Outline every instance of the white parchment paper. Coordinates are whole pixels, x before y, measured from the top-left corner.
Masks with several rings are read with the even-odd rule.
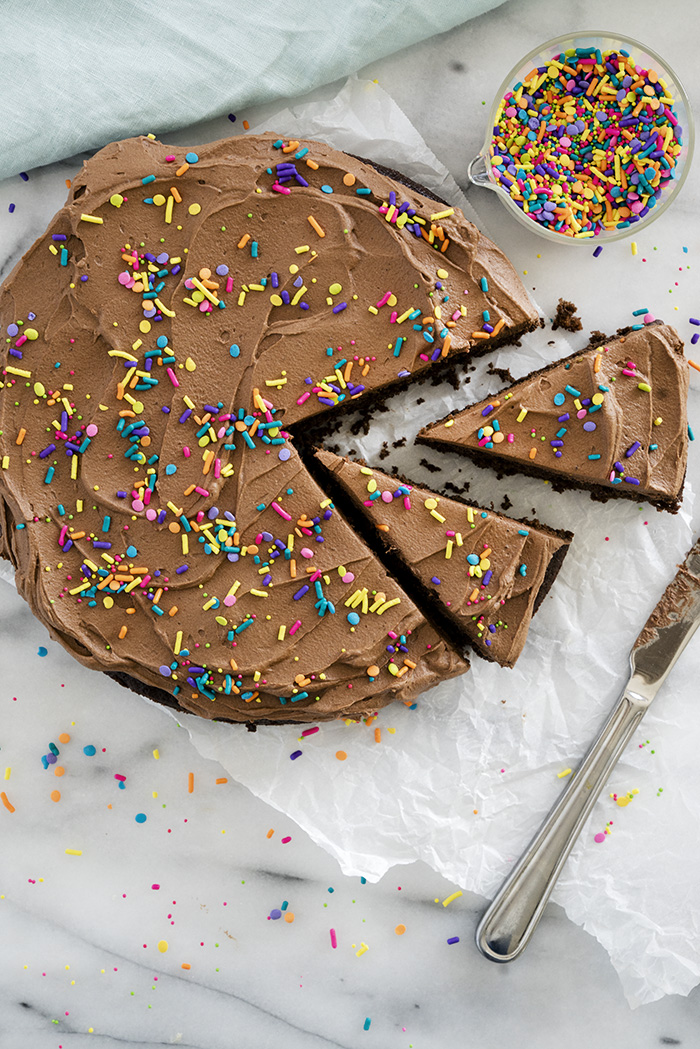
[[[462,888],[492,896],[564,785],[564,770],[575,767],[624,685],[630,647],[692,541],[699,524],[690,482],[681,513],[673,516],[621,501],[600,505],[583,493],[553,494],[547,485],[527,477],[502,480],[453,456],[412,448],[412,438],[422,424],[498,388],[502,381],[487,374],[490,366],[509,367],[515,378],[570,351],[566,339],[548,329],[528,335],[521,348],[503,350],[477,365],[466,388],[426,384],[392,398],[390,412],[374,416],[368,436],[354,437],[347,423],[337,441],[385,469],[394,463],[414,480],[436,486],[469,483],[469,497],[498,510],[507,494],[513,516],[535,516],[553,526],[574,529],[576,536],[559,577],[532,624],[529,639],[514,671],[475,658],[468,676],[442,684],[419,698],[415,711],[395,703],[372,725],[321,724],[319,732],[300,740],[300,727],[262,727],[253,735],[237,727],[178,714],[200,754],[218,760],[233,778],[295,821],[336,859],[345,873],[376,881],[393,866],[421,859]],[[632,1006],[672,993],[687,994],[700,980],[700,773],[696,742],[700,737],[700,638],[685,653],[614,773],[564,871],[554,895],[570,917],[605,945]],[[334,100],[299,105],[258,122],[250,115],[251,130],[318,138],[397,169],[463,209],[482,229],[484,224],[396,104],[377,84],[350,79]],[[406,446],[380,461],[381,446],[407,436]],[[691,414],[700,419],[700,396],[691,393]],[[440,466],[440,474],[427,471],[421,458]]]

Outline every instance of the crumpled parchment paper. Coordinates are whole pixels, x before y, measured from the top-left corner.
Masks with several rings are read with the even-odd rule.
[[[682,511],[676,517],[627,502],[594,503],[585,493],[553,494],[548,485],[524,477],[503,480],[456,457],[411,447],[412,437],[423,424],[500,386],[500,379],[486,376],[489,364],[510,368],[515,378],[570,351],[566,339],[548,329],[528,336],[521,348],[501,351],[479,363],[466,390],[427,383],[391,399],[392,412],[375,415],[367,437],[353,437],[347,425],[335,440],[387,470],[393,462],[419,484],[470,483],[469,497],[498,509],[507,493],[513,516],[535,516],[553,526],[574,529],[576,537],[554,587],[532,623],[528,643],[514,671],[473,658],[470,674],[444,683],[420,697],[415,711],[398,703],[381,712],[375,725],[322,724],[318,733],[300,739],[301,727],[261,727],[254,735],[234,726],[177,715],[201,755],[218,760],[232,777],[292,819],[337,860],[344,873],[378,880],[394,865],[421,859],[459,886],[491,897],[537,828],[566,781],[559,774],[575,767],[625,684],[630,647],[693,540],[698,520],[689,483]],[[632,1007],[671,993],[687,994],[700,980],[700,775],[696,740],[700,738],[700,637],[683,656],[613,774],[561,876],[553,898],[607,949]],[[264,130],[319,139],[398,169],[457,206],[483,229],[476,212],[394,102],[377,84],[350,79],[333,101],[302,104],[259,122],[249,115],[252,133]],[[380,444],[408,435],[406,447],[379,461]],[[425,457],[443,468],[433,475],[419,464]],[[700,398],[691,393],[697,419]],[[381,743],[375,742],[375,726],[381,726]],[[608,829],[602,844],[593,836]]]

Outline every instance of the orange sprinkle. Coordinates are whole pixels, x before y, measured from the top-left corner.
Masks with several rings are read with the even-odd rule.
[[[597,353],[594,360],[594,372],[599,372],[601,368],[602,360],[601,354]]]
[[[381,729],[380,727],[376,727],[374,731],[374,738],[376,743],[380,743],[381,741]]]
[[[61,797],[61,793],[57,790],[53,790],[50,795],[52,802],[56,802],[60,801]]]
[[[245,233],[241,238],[237,245],[238,249],[243,249],[251,238],[249,233]]]
[[[188,775],[188,793],[192,793],[194,789],[194,773],[190,772]]]
[[[66,179],[65,182],[67,188],[71,188],[71,185],[72,183],[70,179]]]
[[[23,426],[19,431],[16,440],[16,445],[21,445],[26,435],[26,430]]]
[[[531,460],[535,458],[537,453],[537,449],[534,447],[532,447],[529,453],[529,457]]]
[[[249,130],[250,126],[248,121],[244,119],[243,123],[243,127],[245,130]]]
[[[170,187],[170,191],[172,195],[176,202],[180,203],[182,202],[182,198],[178,190],[175,186]]]
[[[400,936],[404,934],[406,930],[406,926],[403,924],[398,924],[395,928],[395,933]]]
[[[122,625],[122,627],[121,627],[118,635],[119,639],[124,639],[126,636],[128,629],[126,625]]]
[[[317,162],[316,162],[311,159],[307,158],[306,163],[312,170],[318,170],[319,166]]]
[[[284,918],[285,922],[290,923],[294,921],[295,916],[293,912],[286,912]]]
[[[291,140],[287,145],[282,147],[282,153],[289,153],[295,151],[299,146],[299,141]]]
[[[449,239],[446,238],[444,241],[440,250],[441,253],[445,253],[449,245]]]
[[[176,614],[178,610],[178,605],[173,605],[168,612],[168,616],[172,617]]]
[[[269,839],[274,835],[274,829],[270,828],[272,829],[268,830],[266,837]]]
[[[180,176],[184,174],[188,170],[189,166],[188,162],[184,162],[176,171],[176,176]]]
[[[188,963],[182,963],[181,968],[184,970],[190,970],[192,966]]]
[[[325,232],[314,217],[313,215],[308,216],[308,221],[312,227],[317,233],[321,238],[325,237]]]
[[[54,770],[54,775],[58,777],[64,776],[65,772],[65,768],[57,765]]]
[[[700,371],[700,365],[692,360],[688,359],[688,364],[696,370]]]
[[[0,792],[0,799],[7,810],[11,813],[15,812],[15,807],[12,805],[4,791]]]
[[[229,781],[226,777],[220,777],[215,780],[216,785],[225,784]]]
[[[446,357],[449,351],[451,344],[451,336],[448,332],[448,335],[446,336],[442,347],[441,354],[442,357]]]
[[[505,319],[501,318],[496,324],[492,333],[491,334],[492,337],[496,336],[500,332],[501,328],[505,325]]]
[[[344,761],[347,757],[347,753],[342,750],[340,750],[335,753],[336,758],[340,761]]]
[[[389,525],[385,524],[377,524],[377,529],[382,531],[387,532],[390,530]]]

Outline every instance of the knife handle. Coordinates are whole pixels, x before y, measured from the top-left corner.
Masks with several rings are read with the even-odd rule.
[[[650,703],[627,687],[559,799],[548,814],[539,830],[499,890],[480,922],[476,932],[477,947],[487,959],[497,962],[512,961],[523,951],[538,924],[561,870],[612,770],[647,709]]]

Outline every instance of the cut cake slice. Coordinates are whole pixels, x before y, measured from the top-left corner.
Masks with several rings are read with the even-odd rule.
[[[573,536],[570,532],[550,530],[537,522],[519,521],[435,493],[323,450],[316,452],[316,462],[323,472],[325,485],[366,540],[376,548],[379,537],[386,565],[427,617],[438,626],[456,649],[469,646],[487,659],[512,668],[524,645],[531,619],[555,579]]]
[[[479,464],[491,466],[503,473],[519,472],[547,479],[557,491],[582,487],[603,500],[616,495],[647,502],[675,513],[680,507],[687,462],[688,438],[687,410],[688,372],[681,339],[672,326],[657,322],[640,329],[632,329],[532,373],[510,387],[420,430],[417,441],[442,450],[460,451]]]

